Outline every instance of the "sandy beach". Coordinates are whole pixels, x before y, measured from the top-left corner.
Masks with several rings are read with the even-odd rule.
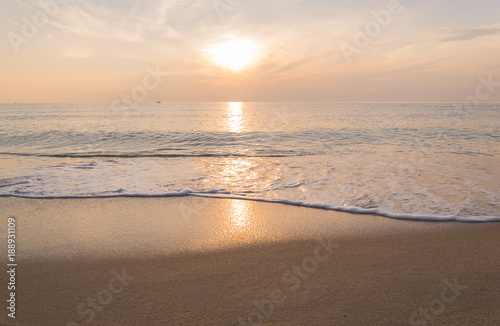
[[[194,197],[174,198],[38,199],[0,198],[3,220],[1,227],[2,242],[6,243],[7,218],[13,216],[16,222],[17,259],[16,276],[16,319],[9,318],[5,309],[0,319],[0,325],[306,325],[498,325],[500,321],[498,306],[500,299],[500,248],[497,244],[500,234],[500,223],[415,222],[262,202]],[[9,282],[7,273],[2,273],[1,281],[4,287]],[[6,303],[8,292],[4,288],[2,298]]]

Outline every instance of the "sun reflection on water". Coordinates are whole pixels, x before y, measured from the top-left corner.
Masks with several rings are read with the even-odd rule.
[[[226,123],[227,129],[231,132],[241,132],[243,128],[242,102],[231,102],[229,103],[228,112],[228,117]]]
[[[252,217],[249,208],[248,202],[244,200],[233,200],[230,204],[226,225],[228,231],[232,234],[239,234],[247,232],[250,226]],[[223,170],[221,171],[227,182],[238,183],[240,187],[244,187],[248,179],[256,177],[248,171],[252,167],[252,163],[247,160],[240,158],[229,158],[225,160]],[[243,102],[229,102],[227,108],[225,125],[229,132],[239,133],[244,130]]]

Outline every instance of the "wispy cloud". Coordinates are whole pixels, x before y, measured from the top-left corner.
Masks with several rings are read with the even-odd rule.
[[[407,89],[410,95],[416,87],[436,95],[444,82],[452,95],[454,84],[461,85],[473,74],[487,74],[498,67],[500,25],[498,19],[499,0],[478,0],[474,2],[445,0],[436,2],[431,0],[403,2],[404,12],[393,19],[380,35],[369,44],[352,64],[348,65],[338,45],[342,42],[353,43],[359,29],[364,29],[369,21],[376,21],[372,14],[387,9],[387,0],[334,1],[330,0],[219,0],[233,5],[222,21],[211,0],[75,0],[60,6],[60,12],[49,20],[47,25],[39,28],[39,36],[25,44],[22,57],[0,50],[2,70],[18,75],[20,70],[27,72],[19,79],[45,83],[46,74],[39,73],[40,67],[49,68],[54,80],[68,79],[68,66],[75,76],[98,76],[84,85],[97,93],[103,88],[120,87],[104,81],[100,76],[109,76],[118,85],[126,84],[129,76],[141,76],[145,65],[158,64],[170,75],[163,87],[174,87],[180,98],[215,99],[226,98],[225,93],[246,91],[257,99],[297,97],[312,98],[319,92],[326,99],[346,99],[368,93],[391,98],[392,88]],[[237,74],[217,66],[206,53],[215,44],[238,38],[253,41],[260,49],[258,57],[251,66]],[[4,36],[11,31],[22,36],[25,21],[41,10],[40,0],[4,1],[0,16],[8,24],[0,29]],[[22,83],[15,84],[10,81],[4,83],[21,94],[24,89]],[[66,87],[66,83],[52,85],[53,98],[58,97],[58,87]],[[4,37],[2,46],[9,47],[9,39]]]
[[[500,34],[500,28],[469,28],[455,29],[447,28],[449,29],[442,30],[440,34],[446,34],[439,40],[442,42],[450,42],[472,40],[487,36],[497,35]]]
[[[137,6],[132,7],[128,12],[124,13],[112,10],[102,6],[96,6],[86,1],[81,3],[73,3],[64,8],[57,20],[52,23],[54,25],[67,34],[85,37],[89,38],[93,38],[133,42],[140,41],[145,38],[145,34],[153,30],[158,32],[159,26],[158,22],[160,18],[159,15],[153,16],[143,13],[139,14]],[[170,26],[163,24],[163,32],[170,36],[175,35],[169,27]]]

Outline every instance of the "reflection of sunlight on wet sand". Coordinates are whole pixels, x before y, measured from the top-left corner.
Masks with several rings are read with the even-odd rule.
[[[226,231],[232,234],[238,234],[238,237],[250,232],[253,217],[249,208],[249,202],[245,200],[235,200],[230,202],[230,206],[228,208],[228,215],[225,219],[226,226],[225,227]],[[255,173],[249,173],[249,169],[254,165],[249,161],[242,158],[230,158],[225,160],[223,171],[225,182],[236,183],[242,188],[245,188],[245,185],[253,183],[250,179],[256,178]]]
[[[230,215],[228,221],[228,227],[231,231],[235,231],[239,232],[244,231],[249,224],[249,211],[248,202],[244,200],[235,200],[230,203],[231,207],[230,208]]]
[[[235,159],[229,159],[225,160],[223,175],[225,176],[226,182],[235,182],[242,186],[246,183],[246,179],[250,177],[246,171],[253,165],[249,161],[239,158]],[[241,201],[235,201],[231,202],[230,213],[228,220],[228,229],[232,232],[241,232],[249,225],[248,203],[243,200]]]
[[[227,129],[231,132],[241,132],[243,128],[242,104],[241,102],[240,102],[230,102],[229,105],[228,110],[229,110],[228,114],[228,118],[226,122]]]

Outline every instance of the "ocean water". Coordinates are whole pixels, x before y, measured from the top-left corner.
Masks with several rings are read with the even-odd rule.
[[[0,104],[0,196],[14,196],[34,198],[126,196],[176,196],[191,195],[265,200],[354,212],[372,213],[395,218],[437,220],[482,221],[500,220],[500,103],[483,103],[475,107],[465,107],[456,103],[373,103],[353,104],[328,103],[151,103],[134,106],[102,104]]]

